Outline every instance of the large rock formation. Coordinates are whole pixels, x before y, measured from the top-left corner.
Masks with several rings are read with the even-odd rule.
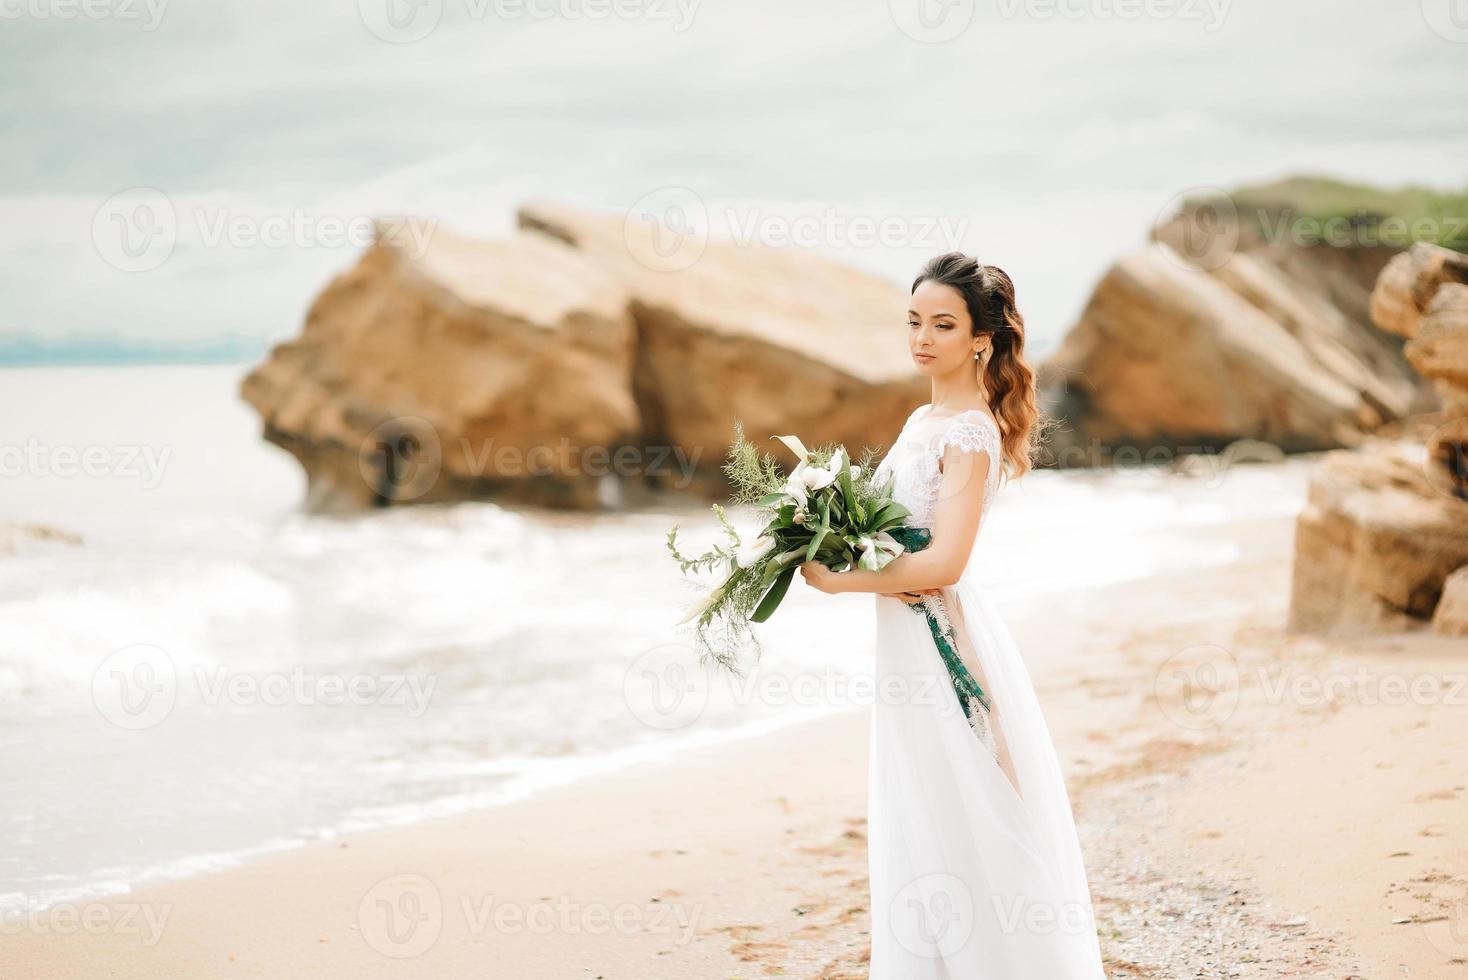
[[[658,231],[616,216],[542,204],[521,212],[521,230],[500,241],[475,241],[437,228],[422,255],[384,231],[354,269],[334,280],[314,302],[300,338],[280,345],[243,383],[242,394],[262,415],[267,439],[292,451],[308,473],[310,510],[348,510],[377,505],[469,499],[517,500],[564,508],[592,508],[619,503],[643,488],[693,486],[713,495],[728,489],[721,468],[738,420],[750,439],[775,451],[770,435],[798,431],[809,445],[838,440],[854,450],[889,439],[895,424],[926,395],[925,384],[903,357],[902,292],[897,286],[797,250],[709,242],[690,266],[666,270],[647,265],[644,236]]]
[[[1408,338],[1405,355],[1440,391],[1443,411],[1410,420],[1403,438],[1372,440],[1359,451],[1327,453],[1311,480],[1307,505],[1297,522],[1290,621],[1296,630],[1349,626],[1406,628],[1432,620],[1435,628],[1450,633],[1464,630],[1464,568],[1468,566],[1468,355],[1468,256],[1432,245],[1420,244],[1394,258],[1380,275],[1370,303],[1375,320],[1382,328]],[[1445,584],[1455,582],[1444,601]]]
[[[929,383],[916,373],[906,355],[906,294],[896,285],[806,251],[716,241],[694,242],[686,253],[665,263],[653,237],[666,231],[642,221],[537,202],[519,210],[519,225],[565,240],[611,273],[632,295],[631,311],[638,331],[634,385],[645,441],[699,452],[705,472],[713,476],[731,441],[731,420],[741,419],[751,440],[777,448],[767,437],[795,431],[808,446],[839,441],[857,454],[864,445],[876,447],[928,392]]]
[[[630,389],[636,339],[625,292],[610,276],[562,243],[530,233],[495,242],[471,241],[439,228],[421,257],[384,234],[352,270],[334,280],[313,303],[300,338],[280,345],[243,383],[242,394],[263,416],[266,438],[293,452],[308,473],[310,510],[347,510],[379,504],[500,496],[584,507],[596,500],[596,480],[577,476],[577,447],[620,444],[635,437],[640,423]]]
[[[1357,249],[1266,242],[1248,234],[1228,239],[1226,253],[1191,255],[1185,231],[1172,222],[1157,229],[1150,244],[1120,259],[1099,282],[1077,325],[1039,370],[1042,408],[1065,423],[1051,440],[1060,466],[1104,463],[1120,449],[1153,459],[1156,453],[1212,452],[1239,438],[1268,441],[1289,452],[1355,446],[1383,424],[1433,407],[1432,395],[1403,357],[1401,341],[1371,328],[1367,319],[1371,284],[1392,250],[1376,247]]]

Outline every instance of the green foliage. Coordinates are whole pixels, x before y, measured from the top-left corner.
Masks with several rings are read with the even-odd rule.
[[[872,449],[865,449],[854,473],[846,449],[836,444],[809,450],[805,461],[798,460],[790,475],[783,475],[772,456],[758,452],[738,422],[724,468],[732,487],[731,504],[751,508],[762,529],[747,547],[721,504],[712,505],[726,539],[699,556],[686,556],[677,549],[677,524],[669,530],[665,544],[685,575],[718,575],[721,580],[705,593],[691,629],[704,663],[712,662],[741,675],[746,652],[751,650],[756,663],[763,650],[750,624],[767,620],[780,605],[801,561],[818,561],[839,572],[858,565],[878,569],[903,550],[918,550],[928,542],[900,524],[910,513],[890,497],[891,478],[877,480]],[[834,478],[816,490],[793,485],[792,477],[803,465],[834,472]],[[764,546],[759,555],[748,549],[763,539]],[[740,550],[746,550],[746,566],[739,566]],[[886,549],[871,546],[880,539]]]
[[[1448,191],[1417,185],[1389,188],[1353,183],[1322,176],[1295,176],[1272,182],[1238,187],[1228,192],[1229,202],[1256,233],[1267,240],[1280,235],[1279,217],[1286,216],[1295,237],[1305,233],[1301,220],[1345,231],[1347,243],[1376,243],[1406,248],[1414,241],[1426,241],[1460,251],[1468,251],[1468,189]],[[1214,201],[1218,195],[1201,195],[1187,199],[1185,205],[1196,206]],[[1332,244],[1332,239],[1322,233],[1323,244]]]

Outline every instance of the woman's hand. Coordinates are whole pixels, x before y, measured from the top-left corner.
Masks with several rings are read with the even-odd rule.
[[[819,561],[812,560],[802,563],[799,567],[800,572],[807,584],[820,591],[830,594],[836,594],[840,592],[838,579],[840,574],[833,571]]]

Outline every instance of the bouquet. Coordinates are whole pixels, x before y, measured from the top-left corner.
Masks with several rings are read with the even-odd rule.
[[[683,572],[715,572],[720,580],[695,602],[679,626],[695,621],[694,636],[704,664],[714,662],[736,674],[742,674],[741,660],[745,648],[753,648],[757,660],[761,648],[750,624],[766,621],[779,607],[801,562],[816,560],[839,572],[856,567],[879,570],[905,551],[920,551],[932,542],[929,529],[902,524],[911,512],[891,497],[892,474],[878,481],[868,449],[859,464],[852,464],[844,447],[828,446],[809,451],[795,435],[776,436],[800,461],[788,476],[781,476],[771,456],[759,454],[736,422],[736,435],[723,468],[734,487],[733,504],[754,506],[764,528],[747,543],[730,522],[723,505],[712,505],[727,541],[692,559],[680,553],[676,545],[677,524],[668,531],[667,546]],[[928,595],[909,607],[924,617],[968,723],[987,751],[998,757],[990,716],[993,704],[958,656],[956,632],[941,595]]]
[[[749,624],[765,622],[779,607],[801,562],[816,560],[839,572],[858,567],[877,571],[906,550],[919,551],[931,541],[927,528],[903,526],[911,512],[891,498],[891,474],[878,481],[869,449],[855,465],[844,446],[827,446],[809,451],[796,435],[776,436],[799,460],[791,474],[782,477],[772,457],[758,453],[736,422],[736,436],[723,467],[734,488],[733,504],[755,506],[763,530],[746,542],[718,503],[712,506],[728,542],[691,559],[678,551],[676,540],[677,524],[668,532],[667,547],[684,572],[715,572],[720,580],[696,601],[679,626],[695,620],[694,636],[704,664],[712,661],[739,675],[745,649],[753,649],[757,660],[761,647]]]

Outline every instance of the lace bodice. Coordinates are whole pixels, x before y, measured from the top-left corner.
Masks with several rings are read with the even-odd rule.
[[[894,472],[893,497],[913,514],[908,524],[931,528],[935,516],[943,475],[938,463],[947,447],[956,446],[965,451],[988,451],[990,460],[981,512],[981,521],[992,503],[1001,480],[1002,442],[996,423],[988,414],[980,410],[969,410],[956,415],[929,418],[931,405],[924,405],[915,410],[904,425],[895,444],[878,465],[877,476],[883,477],[890,472]]]

